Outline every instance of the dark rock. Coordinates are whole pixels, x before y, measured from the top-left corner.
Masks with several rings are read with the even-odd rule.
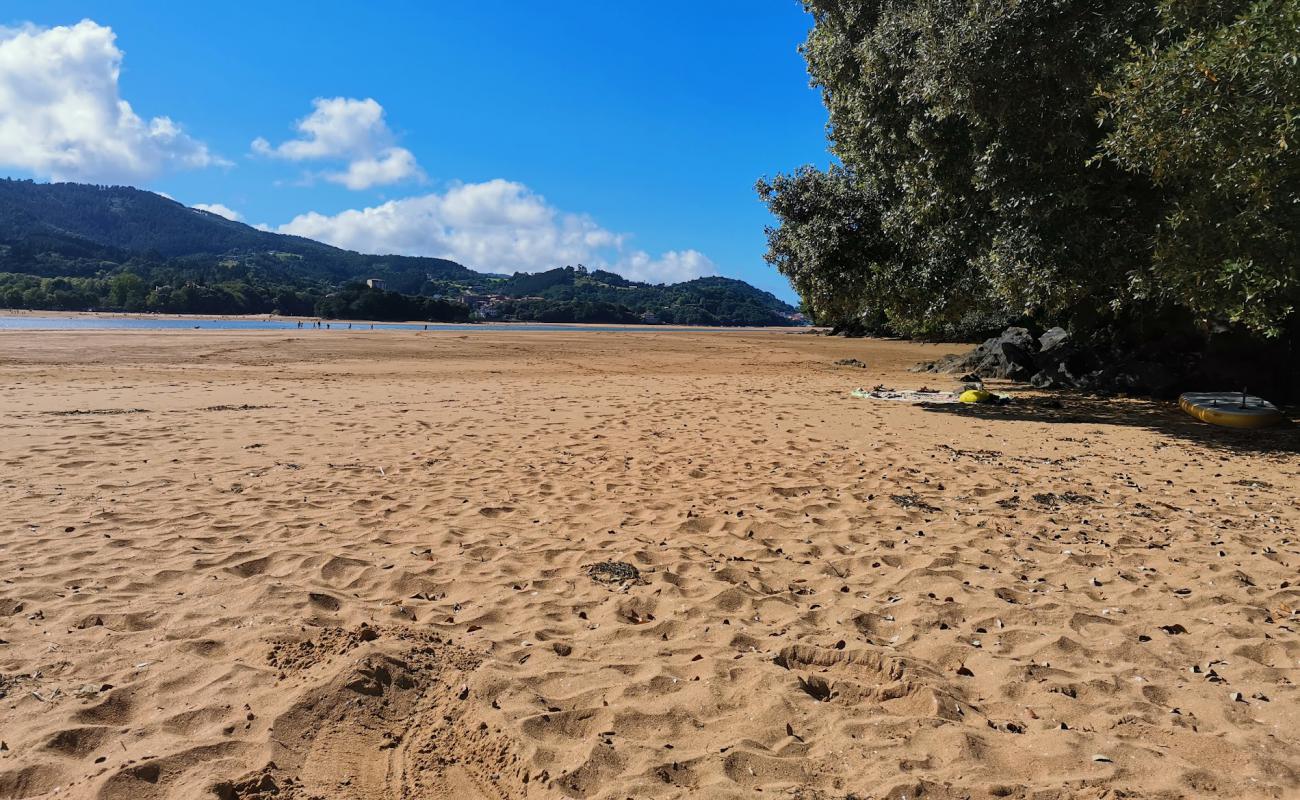
[[[991,371],[983,368],[976,370],[981,374],[991,374],[995,377],[1002,377],[1021,380],[1026,379],[1032,375],[1035,365],[1034,353],[1037,349],[1035,341],[1025,328],[1009,328],[1000,335],[985,343],[985,347],[991,345]]]
[[[953,355],[912,368],[914,372],[962,374],[962,384],[995,378],[1025,381],[1042,390],[1077,389],[1109,395],[1113,394],[1170,397],[1191,386],[1231,385],[1276,387],[1283,398],[1289,394],[1284,385],[1297,371],[1276,369],[1277,360],[1255,359],[1242,347],[1227,348],[1233,355],[1197,352],[1198,344],[1173,335],[1142,343],[1136,350],[1124,343],[1094,336],[1083,342],[1061,327],[1050,328],[1035,340],[1025,328],[1011,327],[966,353]],[[1236,373],[1225,369],[1225,365],[1244,364]]]
[[[1108,370],[1104,369],[1099,377],[1101,383],[1110,385],[1120,391],[1138,394],[1148,394],[1156,396],[1164,396],[1170,394],[1180,381],[1180,371],[1165,363],[1150,361],[1131,361],[1119,365]]]
[[[1048,353],[1070,342],[1070,334],[1062,328],[1058,327],[1053,327],[1039,337],[1040,352],[1044,354]]]
[[[1030,382],[1034,387],[1041,389],[1076,388],[1080,385],[1079,378],[1071,372],[1066,362],[1060,362],[1051,367],[1039,371],[1031,377]]]
[[[1054,327],[1043,334],[1039,340],[1041,349],[1036,358],[1037,371],[1030,380],[1035,387],[1045,389],[1070,388],[1082,388],[1093,384],[1088,375],[1098,367],[1095,355],[1073,342],[1069,333],[1062,328]]]
[[[918,367],[914,371],[944,373],[969,373],[984,378],[1005,378],[1017,380],[1028,380],[1037,370],[1035,358],[1038,348],[1037,343],[1025,328],[1012,327],[995,337],[989,339],[968,353],[952,355]]]

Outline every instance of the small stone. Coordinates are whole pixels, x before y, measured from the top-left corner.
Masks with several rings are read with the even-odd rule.
[[[1101,754],[1093,754],[1091,757],[1091,761],[1099,763],[1113,763],[1113,760],[1109,757],[1105,755]]]

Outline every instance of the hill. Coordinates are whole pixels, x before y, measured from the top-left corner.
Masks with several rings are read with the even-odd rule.
[[[794,309],[769,293],[729,278],[704,278],[668,286],[633,282],[611,272],[570,267],[508,277],[479,273],[453,261],[438,258],[360,254],[307,239],[262,230],[187,206],[157,194],[129,187],[0,179],[0,306],[31,309],[155,311],[209,313],[269,313],[341,316],[354,313],[403,315],[414,309],[462,318],[470,305],[483,317],[521,321],[622,322],[659,321],[676,324],[743,325],[790,325]],[[370,278],[384,279],[387,291],[376,294],[357,285]]]
[[[202,210],[194,209],[157,194],[126,186],[103,186],[69,183],[44,184],[31,181],[0,180],[0,243],[29,249],[44,247],[56,252],[85,253],[98,248],[112,260],[127,254],[169,259],[224,255],[287,254],[298,259],[279,259],[289,273],[301,269],[312,277],[344,280],[378,276],[398,282],[409,273],[440,278],[474,280],[483,276],[446,259],[366,255],[336,248],[310,239],[265,231]]]
[[[682,325],[788,325],[794,309],[777,298],[742,281],[720,277],[706,277],[671,285],[655,285],[631,281],[611,272],[578,266],[560,268],[534,274],[518,273],[496,285],[493,290],[503,297],[516,298],[514,302],[501,304],[501,314],[518,314],[539,303],[594,303],[624,308],[636,315],[635,321],[650,321]]]

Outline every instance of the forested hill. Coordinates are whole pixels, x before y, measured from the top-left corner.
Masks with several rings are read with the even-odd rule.
[[[15,180],[0,180],[0,242],[16,247],[84,250],[88,243],[123,253],[167,259],[234,254],[277,253],[300,257],[313,276],[338,280],[370,276],[377,268],[435,274],[445,278],[471,278],[479,275],[452,261],[442,259],[363,255],[300,237],[268,232],[204,211],[187,207],[161,195],[129,187],[63,183],[47,184]]]
[[[500,314],[522,313],[529,318],[539,318],[527,310],[551,304],[587,303],[627,308],[640,319],[647,314],[657,322],[684,325],[788,325],[795,310],[771,294],[738,280],[721,277],[706,277],[670,285],[655,285],[631,281],[608,271],[586,269],[580,266],[555,269],[539,273],[518,273],[494,286],[491,291],[512,299],[501,302]],[[619,320],[610,319],[605,321],[638,321],[634,319]]]
[[[234,314],[256,313],[397,318],[414,313],[458,320],[474,313],[488,319],[567,322],[658,322],[694,325],[789,325],[795,310],[774,296],[735,279],[705,278],[667,286],[629,281],[614,273],[571,267],[509,277],[480,273],[448,259],[355,253],[304,238],[265,231],[134,188],[0,179],[0,307],[57,310],[114,310]],[[386,291],[367,290],[358,285],[371,278],[383,279]]]

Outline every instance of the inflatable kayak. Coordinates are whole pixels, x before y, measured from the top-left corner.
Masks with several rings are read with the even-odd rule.
[[[1190,392],[1180,395],[1179,405],[1186,413],[1204,422],[1225,427],[1240,428],[1260,428],[1275,424],[1282,419],[1281,412],[1272,404],[1261,398],[1238,392]]]

